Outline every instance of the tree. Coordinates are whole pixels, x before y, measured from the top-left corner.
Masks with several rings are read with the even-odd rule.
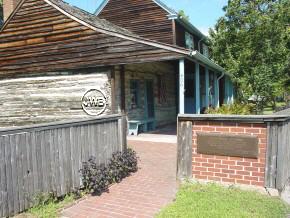
[[[186,21],[190,21],[188,20],[190,19],[188,15],[187,16],[184,10],[180,10],[178,13],[179,17],[182,17],[180,18]]]
[[[231,74],[232,74],[238,89],[238,96],[239,100],[244,101],[248,100],[250,96],[258,96],[256,104],[258,112],[262,110],[269,101],[275,106],[276,96],[281,95],[286,90],[287,82],[289,82],[290,38],[289,24],[290,18],[290,0],[229,0],[228,5],[224,8],[225,16],[220,18],[214,28],[210,30],[210,47],[212,51],[212,58],[225,68]]]

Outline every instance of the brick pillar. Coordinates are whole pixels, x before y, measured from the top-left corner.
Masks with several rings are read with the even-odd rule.
[[[14,10],[20,1],[21,0],[3,0],[3,7],[4,21],[6,21],[6,20]]]

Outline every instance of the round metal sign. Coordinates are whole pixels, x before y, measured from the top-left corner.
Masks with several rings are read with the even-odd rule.
[[[82,98],[82,107],[83,109],[88,115],[95,116],[101,115],[106,109],[107,105],[107,100],[104,94],[101,90],[97,89],[91,89],[87,91]]]

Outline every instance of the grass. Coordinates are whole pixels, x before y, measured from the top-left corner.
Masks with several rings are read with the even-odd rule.
[[[62,199],[61,200],[50,197],[45,200],[46,201],[41,201],[38,205],[30,209],[29,209],[27,213],[33,217],[42,218],[54,218],[58,217],[58,211],[76,200],[75,195],[71,194],[66,196]]]
[[[243,191],[232,187],[228,188],[213,184],[202,185],[200,184],[186,184],[181,187],[177,195],[176,201],[161,211],[157,216],[157,218],[220,218],[231,218],[235,217],[242,218],[285,218],[286,214],[290,212],[289,207],[278,198],[274,198],[251,191]]]
[[[275,112],[272,107],[273,106],[267,105],[269,106],[265,107],[263,111],[263,115],[272,115],[274,112],[275,114]],[[277,102],[276,105],[276,107],[281,107],[286,106],[286,103],[284,102]]]

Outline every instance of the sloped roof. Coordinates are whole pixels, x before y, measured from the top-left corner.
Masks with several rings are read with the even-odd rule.
[[[61,0],[42,0],[44,1],[58,10],[65,15],[78,22],[96,31],[113,36],[129,40],[162,49],[172,52],[174,52],[180,55],[185,55],[183,56],[189,58],[194,58],[199,61],[202,62],[216,70],[224,72],[224,69],[212,61],[196,51],[191,51],[187,49],[178,46],[166,44],[151,40],[143,38],[125,29],[113,24],[110,22],[100,18],[93,14],[91,14],[79,8],[70,5],[70,4],[66,3]],[[18,5],[14,11],[9,17],[6,21],[1,29],[2,32],[9,22],[19,9],[26,0],[21,0]]]
[[[171,19],[175,19],[181,24],[186,27],[194,33],[198,35],[200,37],[206,39],[207,37],[197,28],[190,22],[186,20],[179,16],[178,12],[177,12],[173,9],[169,7],[163,2],[160,0],[151,0],[154,2],[168,13],[168,17]],[[103,0],[103,1],[96,10],[94,14],[97,15],[99,15],[102,10],[103,10],[110,0]]]
[[[70,5],[66,3],[61,0],[45,0],[47,3],[51,2],[58,6],[66,12],[84,22],[91,25],[99,30],[102,29],[109,31],[112,35],[113,32],[120,34],[119,37],[124,37],[127,39],[142,43],[164,49],[182,54],[188,57],[192,57],[201,62],[216,70],[226,73],[224,69],[220,66],[210,59],[206,57],[197,51],[191,51],[187,49],[178,46],[172,45],[167,44],[143,38],[125,29],[113,24],[106,20],[100,18],[93,14],[91,14],[83,10],[76,7]],[[154,0],[157,4],[162,2],[159,0]],[[161,3],[165,6],[162,7],[166,7],[164,3]],[[172,9],[172,13],[175,13]]]
[[[118,26],[104,19],[102,19],[93,14],[92,14],[77,7],[71,5],[61,0],[42,0],[44,1],[52,6],[58,10],[62,13],[74,20],[94,30],[110,35],[133,41],[138,42],[159,48],[185,55],[190,55],[190,50],[177,46],[167,44],[158,42],[148,39],[143,38],[133,33],[128,30]],[[6,26],[14,15],[15,15],[17,11],[26,0],[21,0],[18,5],[14,11],[5,22],[1,29],[0,33],[4,30]]]
[[[138,37],[137,35],[133,33],[128,30],[118,26],[104,19],[102,19],[88,12],[77,7],[71,5],[61,0],[48,0],[53,3],[71,15],[97,28],[100,28],[119,33],[129,35],[134,37]]]
[[[173,15],[177,16],[178,14],[175,10],[169,7],[164,3],[160,0],[151,0],[153,1],[162,8],[170,14],[168,15]],[[109,0],[103,0],[103,1],[99,6],[94,13],[96,15],[98,15],[104,8],[107,4],[108,4]]]

